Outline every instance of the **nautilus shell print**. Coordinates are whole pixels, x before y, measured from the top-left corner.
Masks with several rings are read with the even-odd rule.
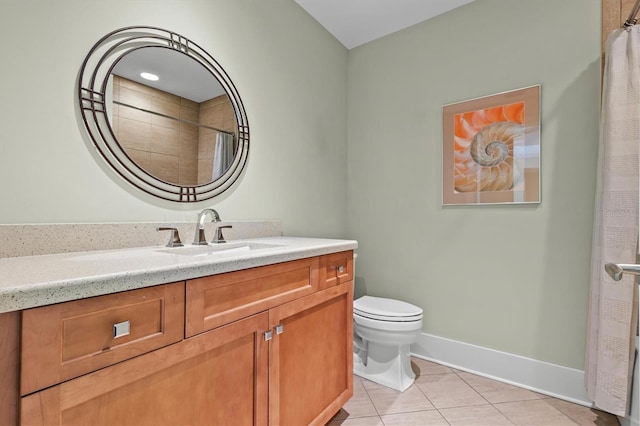
[[[522,180],[523,167],[519,158],[514,153],[516,145],[523,143],[525,133],[524,122],[524,101],[506,105],[458,114],[454,115],[454,187],[456,192],[469,192],[502,191],[514,189]]]

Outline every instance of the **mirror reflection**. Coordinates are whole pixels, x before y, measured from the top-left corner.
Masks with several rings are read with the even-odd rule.
[[[204,66],[181,52],[161,47],[145,47],[130,51],[119,60],[112,73],[112,102],[109,115],[111,127],[118,142],[127,155],[143,170],[162,181],[181,186],[204,185],[216,180],[230,167],[238,148],[237,127],[233,105],[218,81]]]

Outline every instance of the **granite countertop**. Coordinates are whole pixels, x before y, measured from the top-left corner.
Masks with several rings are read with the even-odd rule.
[[[352,240],[288,237],[270,237],[230,241],[226,244],[169,248],[162,246],[6,258],[0,258],[0,313],[13,311],[62,302],[195,278],[343,251],[357,248],[357,242]]]

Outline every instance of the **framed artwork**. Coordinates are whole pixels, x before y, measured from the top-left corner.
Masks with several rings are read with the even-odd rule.
[[[540,203],[540,85],[524,88],[443,106],[443,205],[458,205]]]

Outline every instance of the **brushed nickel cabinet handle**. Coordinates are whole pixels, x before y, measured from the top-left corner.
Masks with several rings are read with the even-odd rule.
[[[125,321],[123,322],[117,323],[113,325],[113,331],[114,339],[117,338],[125,336],[130,334],[130,321]]]

